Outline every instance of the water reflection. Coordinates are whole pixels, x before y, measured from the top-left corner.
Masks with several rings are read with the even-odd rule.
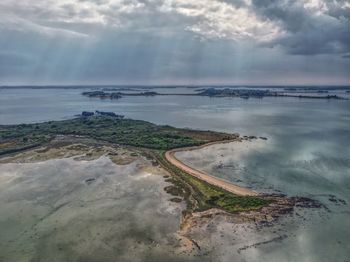
[[[240,133],[244,135],[254,135],[268,137],[267,142],[260,141],[260,146],[251,146],[246,151],[229,146],[186,156],[188,162],[224,178],[264,191],[281,191],[290,195],[305,195],[318,199],[328,207],[329,212],[308,212],[306,222],[296,214],[275,227],[263,229],[264,231],[232,229],[232,225],[220,224],[226,234],[210,234],[210,239],[217,248],[212,257],[222,256],[224,261],[240,260],[253,261],[347,261],[348,257],[350,229],[349,211],[350,195],[350,101],[336,101],[282,98],[249,99],[170,96],[142,97],[128,97],[117,101],[89,99],[80,95],[81,90],[1,90],[0,103],[0,124],[31,122],[68,118],[85,110],[101,110],[117,112],[131,118],[147,120],[159,124],[168,124],[180,127],[187,127]],[[142,197],[120,188],[126,197],[118,200],[116,209],[131,214],[130,206],[135,207],[129,200]],[[243,250],[237,254],[239,248],[288,234],[286,239]],[[32,176],[28,176],[28,180],[22,177],[18,181],[23,181],[22,185],[28,188],[27,197],[36,195],[30,193]],[[139,212],[153,212],[153,201],[143,206],[135,205]],[[146,226],[133,232],[141,236],[141,230],[160,230],[150,226]],[[25,214],[31,214],[26,201],[20,199]],[[79,221],[90,218],[90,213],[83,213],[74,225],[79,225]],[[2,219],[2,223],[7,223],[1,227],[11,229],[11,220]],[[124,222],[129,216],[124,217],[116,213],[112,216]],[[41,214],[46,214],[47,210],[41,206],[35,211]],[[3,206],[0,211],[15,212],[13,208]],[[149,219],[155,220],[161,229],[162,222],[150,214]],[[346,206],[340,202],[335,203],[333,197],[347,201]],[[113,232],[124,231],[115,223]],[[159,181],[155,182],[149,189],[153,191]],[[28,220],[33,221],[38,218],[28,215]],[[164,224],[164,228],[168,227],[171,219]],[[50,191],[55,192],[55,186],[51,185]],[[14,168],[11,172],[22,174]],[[22,216],[22,213],[12,213],[16,216]],[[110,254],[106,245],[103,250]],[[56,172],[52,168],[48,175]],[[130,223],[136,225],[134,217]],[[151,200],[155,195],[147,195]],[[85,232],[81,226],[78,231]],[[222,242],[214,242],[219,238]],[[1,196],[1,201],[7,198]],[[122,243],[115,244],[124,247]],[[89,175],[89,168],[85,170]],[[225,239],[230,238],[231,242]]]
[[[280,144],[273,141],[252,140],[252,142],[248,141],[217,145],[194,151],[177,153],[177,157],[186,163],[199,169],[241,185],[253,187],[256,191],[267,192],[282,192],[290,195],[307,196],[320,201],[326,206],[325,210],[297,210],[292,217],[286,217],[279,223],[269,228],[264,228],[260,231],[250,230],[254,236],[251,240],[252,246],[243,251],[241,255],[251,261],[331,261],[336,257],[335,261],[347,261],[350,239],[350,222],[348,218],[350,213],[349,205],[350,201],[350,159],[343,155],[335,155],[330,158],[325,154],[326,150],[299,150],[305,154],[293,154],[293,150],[275,148]],[[264,241],[284,237],[283,240],[265,243]],[[240,237],[243,243],[247,241],[247,237]]]
[[[178,229],[181,212],[181,205],[167,201],[171,197],[165,193],[163,188],[167,185],[160,174],[156,175],[149,167],[145,170],[145,161],[138,160],[128,165],[118,166],[105,157],[92,161],[76,161],[72,159],[59,159],[36,163],[12,163],[0,165],[0,208],[1,212],[0,223],[0,261],[47,261],[48,257],[52,261],[144,261],[145,256],[155,261],[165,257],[181,259],[173,254],[176,241],[175,234]]]

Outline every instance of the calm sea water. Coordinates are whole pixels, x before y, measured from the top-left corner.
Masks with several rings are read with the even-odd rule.
[[[244,135],[254,135],[267,137],[266,146],[262,149],[251,150],[239,164],[234,158],[223,161],[224,168],[218,168],[220,160],[214,159],[212,164],[204,157],[211,158],[210,154],[194,156],[192,163],[223,178],[262,190],[280,191],[289,195],[302,195],[320,200],[330,210],[320,217],[316,217],[306,226],[298,227],[298,221],[292,226],[285,225],[285,229],[295,236],[277,245],[259,249],[259,258],[274,261],[349,261],[350,249],[350,101],[284,98],[243,99],[237,98],[219,98],[172,96],[140,97],[129,97],[118,100],[107,100],[91,99],[81,96],[82,89],[51,89],[47,90],[29,89],[2,89],[0,93],[0,124],[13,124],[65,119],[70,118],[82,111],[97,110],[113,111],[131,118],[145,120],[160,124],[169,124],[178,127],[186,127],[240,133]],[[334,197],[344,200],[347,204],[337,203],[328,199]]]

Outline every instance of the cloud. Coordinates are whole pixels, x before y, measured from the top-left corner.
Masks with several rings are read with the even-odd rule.
[[[56,82],[63,78],[67,82],[77,81],[126,82],[130,79],[145,83],[154,79],[162,79],[169,82],[185,79],[191,81],[207,79],[234,81],[242,79],[257,82],[261,79],[279,78],[280,83],[284,79],[305,79],[305,75],[325,77],[325,71],[331,79],[349,79],[348,74],[349,59],[342,58],[350,53],[350,34],[349,30],[350,6],[347,0],[219,0],[30,0],[0,0],[0,51],[11,54],[0,61],[0,80],[9,79],[42,79]],[[25,62],[26,57],[36,57],[32,63]]]
[[[235,40],[240,40],[253,39],[257,41],[268,41],[275,38],[278,35],[282,33],[278,25],[273,23],[268,19],[263,19],[252,12],[247,8],[230,4],[226,2],[212,0],[194,1],[190,2],[185,0],[178,0],[174,1],[164,1],[162,10],[169,12],[174,12],[181,15],[194,18],[193,24],[187,26],[186,29],[207,38],[225,38]]]
[[[238,2],[234,5],[229,3],[217,0],[190,1],[182,0],[111,0],[89,1],[83,0],[69,1],[65,0],[59,1],[48,0],[22,1],[18,3],[9,0],[5,0],[0,3],[1,13],[17,20],[21,19],[35,25],[48,27],[56,25],[73,28],[77,25],[81,27],[91,26],[104,26],[138,31],[142,28],[154,29],[165,28],[173,28],[187,30],[206,38],[225,38],[234,40],[249,39],[254,39],[258,41],[265,41],[273,39],[276,35],[280,33],[280,29],[278,25],[273,23],[266,18],[259,17],[246,6],[239,5]]]
[[[59,1],[49,0],[42,0],[13,2],[12,0],[4,0],[0,3],[1,15],[10,17],[10,19],[1,19],[4,25],[10,27],[15,23],[17,27],[26,30],[30,29],[47,34],[65,34],[72,37],[93,35],[102,28],[111,27],[117,30],[125,30],[137,32],[144,31],[155,34],[166,31],[170,36],[186,30],[204,39],[226,39],[236,41],[250,41],[267,46],[279,46],[285,49],[288,53],[307,55],[331,53],[345,53],[350,51],[350,4],[345,0],[336,0],[332,1],[324,0],[238,0],[234,1],[212,0],[100,0],[91,1],[83,0],[63,0]]]
[[[252,3],[255,12],[276,22],[285,30],[286,34],[269,42],[270,46],[278,45],[283,47],[288,53],[302,55],[329,54],[342,54],[350,51],[350,4],[344,0],[333,1],[321,0],[304,0],[300,1],[284,0],[279,1],[271,0],[253,0]]]

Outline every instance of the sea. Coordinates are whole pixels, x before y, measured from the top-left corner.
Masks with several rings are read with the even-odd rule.
[[[304,196],[320,201],[324,207],[320,210],[314,211],[310,210],[306,216],[288,218],[280,227],[287,237],[277,243],[268,241],[265,229],[259,239],[266,240],[265,244],[255,246],[255,251],[244,250],[234,255],[236,261],[350,261],[350,100],[316,99],[284,97],[273,97],[255,98],[184,96],[180,95],[143,97],[139,96],[129,96],[116,100],[89,98],[82,95],[82,91],[99,90],[107,87],[86,86],[86,87],[65,88],[53,87],[0,88],[0,125],[28,123],[68,119],[72,118],[84,111],[111,111],[129,118],[149,121],[157,124],[196,129],[220,131],[258,137],[252,142],[244,142],[241,146],[227,145],[196,151],[178,156],[185,162],[211,174],[261,192],[272,192],[285,194],[289,196]],[[132,87],[131,91],[146,90],[176,94],[193,93],[202,87]],[[345,90],[329,87],[329,93],[350,96]],[[227,257],[221,261],[231,261]],[[272,226],[270,233],[276,229]]]

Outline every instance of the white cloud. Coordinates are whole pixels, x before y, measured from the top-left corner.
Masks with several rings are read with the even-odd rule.
[[[308,10],[315,13],[316,14],[322,14],[329,10],[327,4],[322,0],[303,0],[302,3],[303,3],[303,7]]]
[[[250,11],[247,7],[236,7],[225,2],[212,0],[192,1],[190,5],[187,0],[177,0],[173,2],[174,6],[174,10],[180,14],[191,17],[196,17],[198,21],[191,25],[187,26],[187,29],[206,37],[213,38],[224,38],[236,40],[254,39],[260,42],[269,41],[279,36],[283,33],[281,29],[277,24],[265,19],[258,17],[255,13]]]
[[[145,20],[154,27],[160,27],[169,22],[165,20],[167,14],[178,16],[178,23],[183,25],[183,30],[188,30],[207,38],[225,38],[237,40],[244,39],[254,39],[258,41],[267,41],[273,39],[282,32],[278,25],[266,19],[261,19],[247,8],[238,8],[233,5],[221,1],[211,0],[198,0],[190,2],[186,0],[151,0],[147,1],[127,0],[83,1],[59,0],[61,1],[47,0],[27,0],[16,2],[9,0],[3,0],[0,4],[0,14],[6,14],[18,20],[25,20],[34,25],[43,26],[47,29],[52,24],[63,23],[67,25],[76,23],[85,24],[92,24],[102,26],[122,27],[129,26],[138,29]],[[163,15],[162,19],[157,19],[157,15],[161,16]]]
[[[97,34],[105,29],[116,31],[120,30],[170,36],[186,31],[205,39],[225,39],[238,41],[249,41],[254,44],[269,43],[278,43],[282,45],[290,43],[298,50],[305,50],[299,47],[309,35],[316,35],[317,25],[321,23],[324,31],[333,32],[339,27],[344,33],[349,20],[347,13],[349,9],[349,4],[347,0],[300,0],[296,1],[286,0],[277,1],[257,0],[162,0],[27,0],[16,1],[10,0],[0,0],[0,27],[9,29],[35,31],[47,35],[65,35],[71,37],[84,36]],[[342,50],[348,50],[347,38],[334,34],[334,42],[340,46]],[[325,48],[318,48],[324,52],[330,52],[334,43],[332,43]],[[289,38],[284,42],[278,40]]]
[[[266,19],[262,19],[249,9],[250,1],[243,1],[244,5],[237,7],[234,5],[226,2],[214,0],[199,0],[195,1],[179,0],[165,0],[159,8],[160,11],[165,12],[173,12],[193,19],[191,20],[191,24],[186,25],[186,29],[207,38],[225,38],[235,40],[253,39],[259,41],[268,41],[275,38],[283,33],[278,25]]]

